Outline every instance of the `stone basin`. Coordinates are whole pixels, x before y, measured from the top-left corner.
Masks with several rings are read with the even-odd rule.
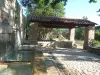
[[[0,66],[0,75],[33,75],[32,72],[32,65],[30,63],[22,62],[24,63],[20,62],[12,62],[14,63],[2,64]]]

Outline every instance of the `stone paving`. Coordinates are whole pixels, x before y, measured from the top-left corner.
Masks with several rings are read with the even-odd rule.
[[[55,56],[58,61],[66,68],[67,75],[100,75],[100,56],[92,53],[90,53],[84,50],[72,49],[57,49],[55,50],[54,50],[52,54],[54,55],[52,56]]]

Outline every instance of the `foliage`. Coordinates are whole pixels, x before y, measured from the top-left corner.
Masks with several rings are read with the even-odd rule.
[[[26,37],[27,41],[28,39],[30,28],[29,24],[31,23],[27,22],[26,25]]]
[[[96,12],[100,12],[100,8],[99,10]],[[99,15],[100,17],[100,14]]]
[[[39,3],[39,1],[41,0],[21,0],[22,5],[25,7],[31,7],[36,5],[33,5]],[[52,6],[53,7],[57,4],[61,2],[64,2],[64,5],[66,5],[66,2],[69,0],[44,0],[45,5],[47,5],[49,2]],[[91,3],[96,3],[98,1],[96,0],[87,0]]]
[[[18,15],[19,14],[18,9],[18,3],[16,1],[16,5],[15,14],[15,22],[16,24],[19,20]]]
[[[75,33],[75,39],[79,40],[83,40],[84,38],[83,39],[84,28],[76,28]]]
[[[88,19],[87,16],[83,16],[83,19],[86,20]]]
[[[59,3],[54,6],[56,7],[52,7],[52,5],[48,3],[48,4],[45,5],[44,2],[45,4],[44,0],[40,0],[40,1],[37,5],[35,9],[35,12],[32,12],[32,14],[43,16],[56,16],[63,17],[64,13],[64,7],[63,3]],[[49,33],[53,31],[53,29],[49,28],[40,28],[39,31],[38,37],[39,35],[38,39],[40,40],[41,39],[42,40],[43,38],[44,40],[48,33]],[[50,37],[50,39],[51,39],[51,38]]]
[[[100,29],[99,29],[95,31],[95,40],[100,41]]]
[[[96,26],[95,28],[96,30],[100,30],[100,26]]]
[[[88,2],[93,3],[91,2],[95,3],[98,1],[96,0],[91,0]],[[100,12],[100,8],[99,10],[96,12]],[[98,14],[99,15],[100,17],[100,14]]]
[[[54,6],[52,6],[52,2],[53,1],[49,0],[49,2],[45,3],[47,2],[44,2],[48,0],[34,0],[33,7],[29,7],[28,5],[28,14],[30,14],[42,16],[54,16],[63,17],[64,15],[64,3],[62,2],[58,3]],[[38,39],[39,40],[45,40],[46,37],[49,32],[52,32],[53,29],[49,28],[44,28],[40,26],[39,28]],[[28,27],[30,26],[26,26]],[[32,3],[31,2],[31,4],[32,4]],[[28,28],[28,29],[29,29],[30,28]]]
[[[53,29],[49,28],[39,27],[38,38],[38,40],[49,40],[47,39],[45,38],[48,37],[47,34],[53,31],[51,30]]]
[[[62,2],[57,4],[53,7],[52,6],[50,3],[46,4],[45,4],[44,0],[39,0],[38,3],[35,4],[34,8],[30,8],[28,9],[29,13],[30,14],[44,16],[56,16],[63,17],[64,15],[64,6]]]
[[[56,16],[63,17],[64,15],[64,5],[66,5],[66,2],[69,0],[21,0],[22,5],[25,7],[27,7],[29,12],[27,12],[35,15],[46,16]],[[52,31],[52,29],[43,29],[45,28],[41,29],[40,29],[39,33],[40,31],[39,35],[41,38],[45,37],[47,33]],[[77,33],[76,34],[79,33],[77,37],[75,38],[79,39],[82,39],[81,36],[82,38],[82,34],[80,34],[82,33],[84,32],[82,30],[81,32],[81,33],[80,33],[78,32],[80,31],[81,30],[76,31]],[[87,0],[91,3],[93,3],[91,2],[96,3],[96,0]]]
[[[88,2],[93,3],[91,2],[95,3],[98,1],[96,0],[91,0]]]
[[[95,40],[93,40],[93,46],[95,47],[100,46],[100,26],[97,26],[95,32]]]
[[[29,7],[27,8],[31,7],[34,7],[35,5],[36,4],[40,2],[41,0],[21,0],[21,2],[24,7]],[[67,0],[43,0],[45,2],[42,2],[46,5],[50,4],[52,7],[55,7],[55,5],[61,2],[64,2],[64,5],[66,5]]]
[[[100,46],[100,41],[96,40],[93,40],[93,46],[96,47]]]
[[[82,28],[76,28],[75,33],[75,39],[79,40],[83,40],[84,38],[83,34],[84,36],[83,32],[84,34],[84,28],[80,27]],[[88,19],[87,16],[83,16],[83,19],[86,20]]]
[[[58,28],[59,29],[54,28],[53,30],[54,34],[56,37],[57,38],[59,33],[61,33],[64,38],[68,37],[67,36],[68,31],[69,33],[68,29],[64,29]]]

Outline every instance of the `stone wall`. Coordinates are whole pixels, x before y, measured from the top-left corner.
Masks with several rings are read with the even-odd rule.
[[[13,1],[7,0],[0,0],[0,57],[3,56],[5,55],[3,54],[5,54],[7,50],[12,50],[10,49],[14,48],[14,36],[13,29],[14,23],[14,19],[15,15],[14,17],[15,13],[15,9],[14,11],[16,0],[11,0]]]
[[[26,18],[23,18],[23,13],[22,6],[17,3],[16,2],[17,12],[16,11],[17,15],[16,14],[17,17],[15,29],[15,40],[16,38],[15,43],[15,50],[19,50],[23,42],[25,37],[24,36],[25,31],[24,28],[25,28],[24,25],[25,27],[23,20],[24,19]]]
[[[94,40],[95,34],[95,26],[88,26],[90,27],[85,27],[84,32],[84,44],[83,49],[86,49],[84,50],[88,49],[89,45],[89,42],[92,40]]]
[[[70,41],[38,41],[38,47],[47,48],[53,49],[58,48],[72,48],[72,42]]]

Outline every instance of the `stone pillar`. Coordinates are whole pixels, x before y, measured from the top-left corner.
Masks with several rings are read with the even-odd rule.
[[[95,36],[95,26],[88,26],[90,27],[85,27],[84,32],[84,44],[83,49],[88,49],[89,45],[89,43],[88,45],[89,40],[93,40]]]
[[[89,26],[89,40],[94,40],[95,36],[95,26]]]
[[[75,33],[75,28],[70,28],[69,31],[69,36],[68,40],[73,41],[74,41]]]
[[[30,26],[29,39],[29,40],[37,43],[38,30],[38,23],[32,23]]]

